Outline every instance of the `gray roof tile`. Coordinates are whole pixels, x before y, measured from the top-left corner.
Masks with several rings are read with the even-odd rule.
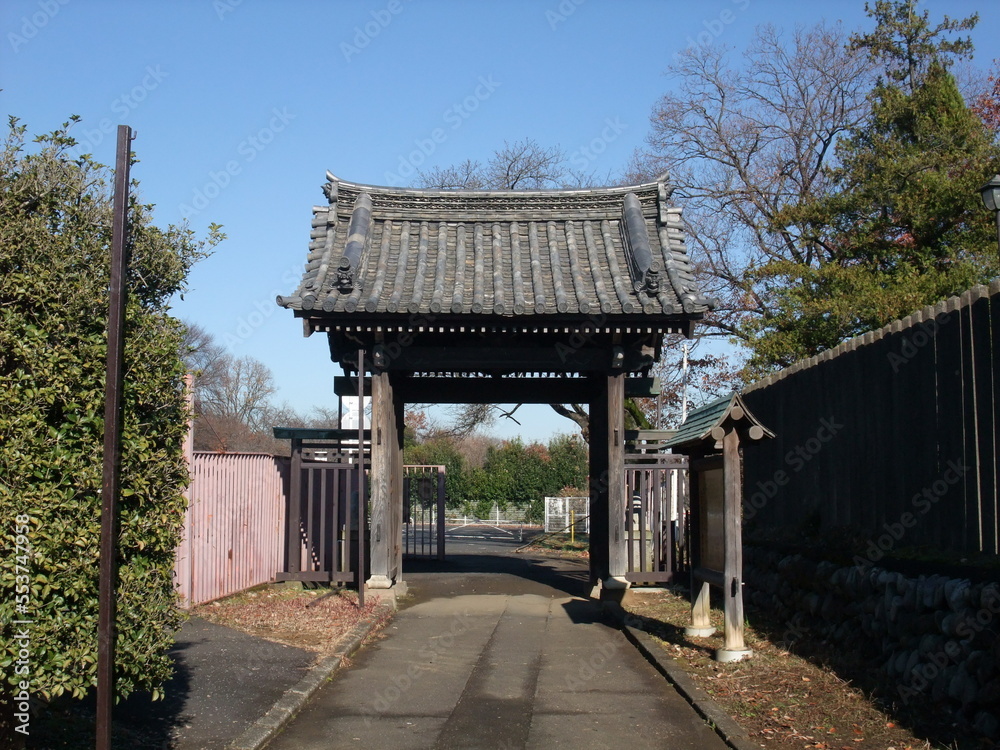
[[[315,207],[305,273],[295,294],[277,299],[281,306],[311,314],[446,314],[510,316],[534,316],[558,314],[698,317],[712,306],[695,286],[685,248],[679,208],[665,204],[670,191],[660,182],[621,188],[544,191],[450,191],[376,187],[346,182],[329,175],[330,181],[324,188],[330,206]]]

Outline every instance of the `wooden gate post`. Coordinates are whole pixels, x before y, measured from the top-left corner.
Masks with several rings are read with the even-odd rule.
[[[443,467],[438,467],[437,474],[436,517],[437,543],[436,554],[438,560],[445,561],[446,518],[445,519],[446,507],[446,476]]]
[[[286,510],[286,524],[285,563],[284,570],[279,572],[297,573],[301,571],[301,529],[303,520],[302,515],[302,493],[301,484],[302,462],[302,440],[294,437],[291,442],[291,452],[289,478],[289,489]]]
[[[404,485],[403,445],[405,428],[404,421],[404,403],[399,394],[398,383],[398,378],[394,375],[391,380],[393,403],[393,439],[391,443],[393,454],[393,477],[391,501],[394,528],[392,537],[393,563],[393,580],[397,583],[401,583],[403,571],[403,507]]]
[[[392,386],[387,372],[375,370],[372,374],[371,465],[371,512],[369,542],[371,550],[370,563],[370,577],[366,580],[369,589],[389,589],[393,584],[395,553],[393,542],[393,502],[392,497],[394,466],[393,454],[397,450],[394,427],[395,419]]]
[[[608,479],[608,573],[603,582],[604,588],[621,590],[630,587],[626,575],[628,569],[626,532],[625,524],[628,513],[625,482],[625,469],[624,374],[618,373],[607,377],[607,440],[606,444]]]
[[[594,377],[592,399],[589,404],[590,424],[589,456],[590,470],[590,572],[591,584],[595,586],[608,577],[608,489],[610,485],[608,459],[607,390],[605,379]]]
[[[744,643],[744,615],[742,584],[742,527],[741,523],[742,505],[742,475],[739,448],[739,433],[732,427],[723,437],[725,496],[723,507],[725,548],[724,553],[724,614],[725,618],[724,647],[715,656],[720,661],[739,660],[750,654]]]

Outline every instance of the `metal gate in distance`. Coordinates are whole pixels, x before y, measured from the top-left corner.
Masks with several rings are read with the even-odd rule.
[[[406,558],[445,559],[445,465],[408,465],[404,467],[403,492],[403,553]]]

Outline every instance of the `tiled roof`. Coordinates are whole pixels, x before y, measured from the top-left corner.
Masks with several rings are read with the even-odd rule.
[[[730,418],[740,423],[741,427],[750,430],[749,435],[750,439],[774,438],[774,433],[761,424],[746,407],[740,394],[734,391],[702,406],[690,413],[685,421],[669,439],[663,443],[663,447],[677,448],[690,447],[708,440],[712,437],[713,429],[720,426]]]
[[[695,443],[705,439],[711,434],[712,428],[720,424],[728,413],[738,395],[734,392],[706,404],[690,413],[686,420],[666,443],[666,447],[671,447]]]
[[[329,174],[324,189],[330,205],[314,208],[313,229],[305,273],[295,294],[278,298],[278,304],[307,315],[336,317],[342,314],[408,315],[412,314],[520,316],[556,315],[623,315],[639,318],[699,318],[712,305],[696,287],[684,245],[680,209],[668,204],[669,191],[662,182],[616,188],[545,191],[455,191],[390,188],[348,183]]]

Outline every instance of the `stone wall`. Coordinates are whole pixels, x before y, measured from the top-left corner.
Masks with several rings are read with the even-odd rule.
[[[1000,734],[1000,583],[979,583],[937,575],[908,576],[871,565],[846,566],[746,545],[744,552],[746,595],[751,605],[769,612],[788,625],[785,634],[777,633],[776,640],[793,641],[806,635],[826,639],[837,647],[858,650],[882,670],[895,689],[891,699],[898,703],[924,700],[948,707],[958,722],[996,740]]]

